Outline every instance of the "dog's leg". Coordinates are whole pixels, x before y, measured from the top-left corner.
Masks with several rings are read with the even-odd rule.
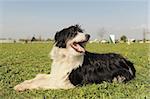
[[[46,81],[46,84],[49,78],[50,80],[50,75],[46,74],[38,74],[35,78],[30,80],[26,80],[23,82],[15,86],[14,89],[17,91],[23,91],[27,89],[38,89],[43,85],[44,85]]]
[[[120,82],[118,83],[122,82],[125,82],[131,80],[133,76],[132,76],[128,70],[124,69],[120,69],[116,70],[113,74],[113,78],[112,81],[115,82]]]
[[[123,82],[126,78],[123,76],[118,75],[117,77],[114,77],[112,81],[115,82],[119,82],[119,83]]]
[[[45,74],[38,74],[34,79],[28,80],[25,81],[15,86],[14,89],[17,91],[23,91],[29,89],[29,90],[36,89],[68,89],[76,87],[72,85],[68,80],[61,82],[60,81],[55,79],[55,78],[49,76],[51,75]]]

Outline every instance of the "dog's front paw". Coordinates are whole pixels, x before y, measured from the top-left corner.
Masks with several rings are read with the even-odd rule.
[[[14,89],[15,90],[21,92],[19,91],[24,91],[28,88],[22,84],[19,84],[15,86]]]

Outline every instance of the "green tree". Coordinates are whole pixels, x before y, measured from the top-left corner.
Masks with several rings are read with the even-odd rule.
[[[120,40],[124,42],[128,41],[127,40],[127,37],[124,35],[120,37]]]

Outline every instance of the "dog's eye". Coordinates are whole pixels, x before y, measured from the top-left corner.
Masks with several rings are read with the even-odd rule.
[[[73,33],[71,33],[71,37],[74,37],[79,33],[75,32]]]
[[[79,33],[77,32],[75,32],[74,35],[74,37]]]

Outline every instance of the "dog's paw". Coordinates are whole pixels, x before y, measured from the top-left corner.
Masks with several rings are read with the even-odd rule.
[[[123,76],[119,76],[119,75],[116,77],[114,77],[113,82],[119,82],[119,83],[123,82],[126,78]]]
[[[22,91],[24,91],[28,88],[22,84],[19,84],[15,86],[14,89],[15,90],[19,92]]]

